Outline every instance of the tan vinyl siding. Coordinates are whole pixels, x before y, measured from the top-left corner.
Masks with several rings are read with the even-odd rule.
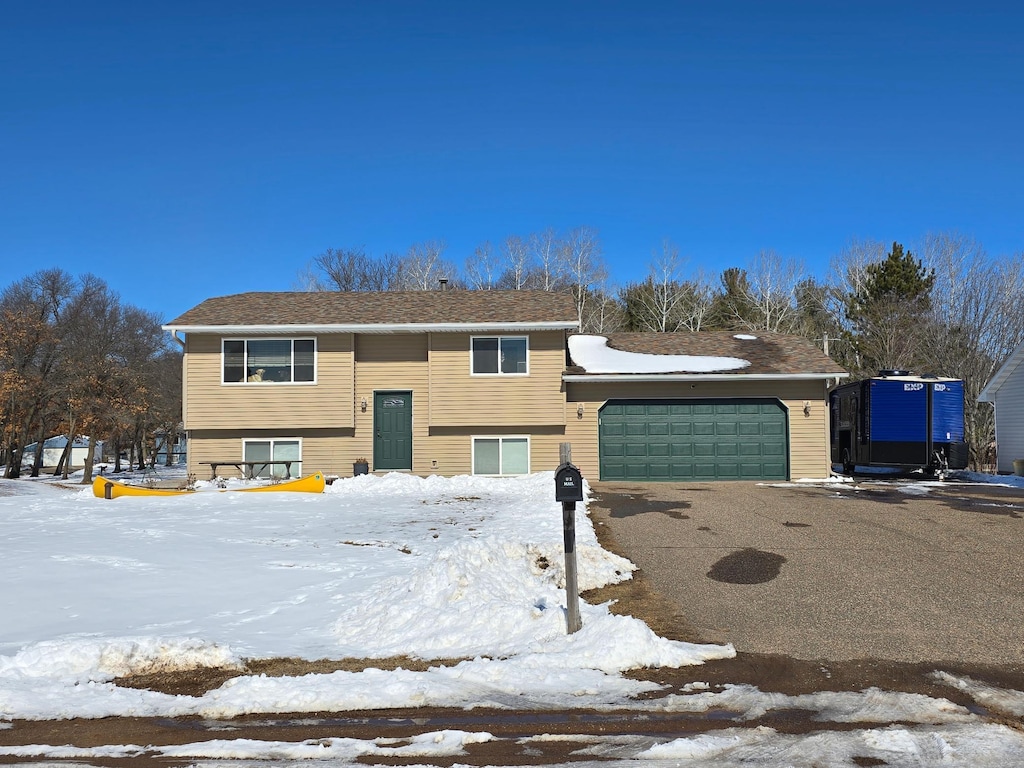
[[[269,385],[222,384],[221,335],[188,334],[186,346],[184,383],[186,404],[185,425],[187,430],[236,429],[279,429],[289,431],[321,427],[344,428],[353,426],[353,359],[351,334],[325,334],[317,337],[317,383]]]
[[[470,333],[433,333],[430,337],[430,377],[429,422],[431,427],[478,426],[506,427],[529,425],[565,425],[565,408],[561,375],[565,367],[565,332],[529,332],[528,351],[529,374],[525,376],[470,375]]]
[[[302,442],[302,467],[304,475],[320,470],[328,477],[351,477],[353,470],[352,463],[358,456],[372,458],[372,451],[364,449],[369,442],[369,437],[355,437],[352,430],[301,430],[285,431],[252,430],[234,431],[192,431],[189,443],[188,472],[203,480],[210,479],[211,467],[202,462],[242,460],[244,439],[276,439],[299,438]],[[553,470],[558,466],[559,444],[567,439],[560,427],[540,428],[493,428],[481,432],[445,429],[439,434],[415,437],[413,474],[424,476],[434,474],[448,476],[471,473],[472,469],[472,438],[505,435],[524,435],[530,438],[530,466],[532,472]],[[233,466],[218,468],[218,476],[235,478],[239,474]]]
[[[201,480],[209,480],[212,468],[202,462],[240,460],[243,456],[243,441],[255,439],[284,439],[297,438],[301,440],[302,472],[306,475],[319,471],[328,476],[350,476],[352,472],[351,459],[354,455],[349,448],[353,444],[352,430],[281,430],[199,430],[191,432],[188,447],[188,472]],[[223,477],[236,477],[240,475],[235,467],[226,466],[218,469],[217,474]]]
[[[407,334],[387,335],[359,334],[355,338],[356,378],[355,438],[350,448],[351,458],[366,457],[373,471],[374,393],[388,391],[407,391],[412,392],[413,472],[417,474],[430,474],[429,458],[422,454],[423,440],[427,435],[427,393],[428,371],[427,354],[428,338],[426,334]],[[362,409],[363,398],[367,403],[366,411]]]
[[[561,427],[550,427],[542,428],[526,426],[467,430],[463,428],[435,428],[424,442],[425,462],[430,469],[426,474],[455,475],[472,473],[472,441],[473,437],[528,436],[530,441],[530,472],[554,470],[558,465],[559,445],[567,439]]]
[[[585,476],[596,480],[599,476],[598,414],[602,405],[609,399],[628,398],[716,398],[751,397],[780,399],[788,412],[791,478],[821,478],[829,475],[827,402],[825,398],[825,387],[823,381],[767,381],[699,382],[693,384],[685,382],[646,382],[568,383],[566,439],[572,443],[573,461]],[[583,403],[583,418],[577,418],[577,406]],[[804,402],[810,404],[810,416],[804,416]]]

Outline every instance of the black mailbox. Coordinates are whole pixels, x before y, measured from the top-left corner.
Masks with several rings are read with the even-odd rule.
[[[577,467],[569,463],[564,463],[555,471],[555,502],[582,502],[584,499],[582,475]]]

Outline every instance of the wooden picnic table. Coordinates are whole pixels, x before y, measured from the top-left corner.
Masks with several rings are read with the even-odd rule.
[[[240,472],[245,479],[253,479],[267,467],[279,465],[284,466],[286,473],[286,479],[291,479],[291,465],[299,463],[299,460],[270,460],[254,461],[232,460],[224,460],[220,461],[209,461],[199,462],[199,464],[211,466],[211,480],[216,479],[218,466],[233,466]]]

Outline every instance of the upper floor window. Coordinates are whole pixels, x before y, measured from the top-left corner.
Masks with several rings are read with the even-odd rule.
[[[247,339],[245,340],[223,340],[223,383],[277,383],[314,382],[316,377],[315,366],[315,355],[316,347],[314,339]]]
[[[528,342],[525,336],[483,336],[471,338],[471,374],[513,374],[526,375],[528,371]]]

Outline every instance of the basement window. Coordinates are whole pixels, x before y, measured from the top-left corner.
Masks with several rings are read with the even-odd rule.
[[[473,437],[473,475],[521,475],[529,473],[529,438],[524,436],[514,437]]]

